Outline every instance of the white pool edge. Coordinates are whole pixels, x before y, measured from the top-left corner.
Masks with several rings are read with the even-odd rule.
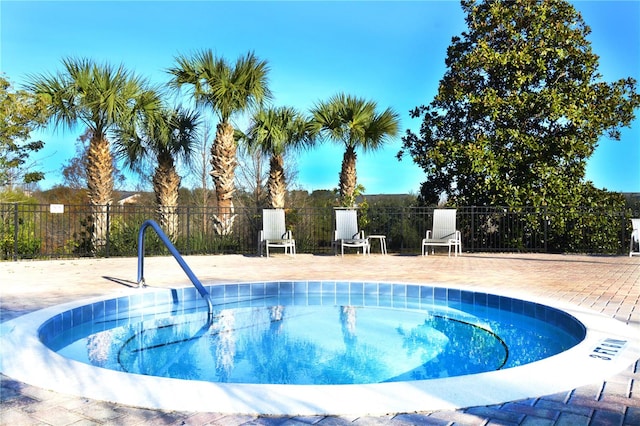
[[[640,343],[637,330],[616,320],[587,309],[521,294],[497,293],[489,289],[433,283],[422,283],[418,285],[440,286],[501,295],[531,301],[560,309],[572,315],[584,324],[587,330],[586,338],[578,345],[560,354],[524,366],[479,374],[432,380],[360,385],[261,385],[209,383],[129,374],[91,366],[62,357],[46,347],[38,338],[38,328],[57,313],[94,302],[146,290],[133,290],[123,293],[63,304],[31,313],[0,324],[0,372],[16,380],[48,390],[131,406],[168,410],[279,415],[372,415],[442,410],[498,404],[511,401],[548,395],[603,381],[625,369],[640,358]]]

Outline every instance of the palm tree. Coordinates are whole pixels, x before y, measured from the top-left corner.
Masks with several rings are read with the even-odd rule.
[[[368,101],[341,93],[332,97],[326,102],[321,102],[312,108],[312,113],[317,131],[322,135],[338,143],[343,143],[346,149],[344,155],[339,180],[339,192],[342,204],[346,206],[354,205],[357,180],[356,171],[356,148],[360,147],[364,151],[376,150],[386,143],[389,138],[397,135],[399,124],[398,114],[389,108],[380,114],[376,112],[377,104],[373,101]]]
[[[28,88],[35,93],[44,97],[48,105],[48,121],[53,123],[56,128],[61,125],[73,129],[79,122],[86,126],[91,135],[88,149],[86,171],[89,201],[94,211],[93,218],[94,224],[93,241],[96,246],[101,246],[106,240],[107,221],[106,210],[112,201],[113,191],[113,157],[109,135],[115,129],[130,122],[139,110],[150,111],[158,107],[157,97],[153,96],[146,87],[145,81],[127,71],[122,65],[116,68],[108,64],[97,64],[88,59],[65,58],[63,62],[64,70],[55,74],[42,74],[29,77]]]
[[[261,109],[254,114],[251,126],[247,134],[247,142],[251,150],[260,149],[264,155],[270,155],[270,168],[268,182],[269,203],[271,208],[284,208],[286,191],[286,179],[284,165],[284,155],[289,148],[298,148],[310,145],[313,140],[313,123],[301,115],[294,109],[288,107]]]
[[[234,65],[230,64],[223,58],[215,58],[210,49],[196,53],[192,58],[180,56],[176,58],[176,66],[167,71],[173,75],[171,85],[178,89],[188,84],[191,88],[197,105],[211,107],[219,118],[214,142],[211,148],[211,174],[215,187],[219,214],[214,219],[217,232],[222,235],[230,234],[235,216],[233,203],[235,168],[237,164],[237,146],[234,137],[234,128],[230,121],[233,115],[244,112],[260,105],[271,96],[268,86],[267,74],[269,70],[266,61],[261,61],[251,52],[238,59]]]
[[[199,115],[195,112],[178,108],[158,110],[149,115],[144,115],[139,124],[121,129],[118,133],[121,143],[117,155],[125,160],[126,164],[133,170],[142,171],[144,162],[148,161],[157,162],[152,179],[156,202],[157,214],[161,226],[172,241],[175,241],[179,227],[177,211],[178,207],[178,198],[181,179],[176,170],[176,160],[189,165],[198,137]]]

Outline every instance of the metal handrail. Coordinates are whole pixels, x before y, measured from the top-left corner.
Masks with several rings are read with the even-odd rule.
[[[154,230],[164,244],[184,271],[194,286],[206,301],[208,306],[208,316],[211,321],[213,314],[213,305],[209,293],[198,279],[182,257],[178,251],[164,232],[156,222],[152,220],[147,220],[141,225],[138,237],[138,275],[137,280],[139,289],[144,285],[144,233],[149,226]]]

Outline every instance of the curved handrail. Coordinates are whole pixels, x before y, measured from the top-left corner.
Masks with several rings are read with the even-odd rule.
[[[213,307],[209,293],[204,287],[195,275],[167,236],[156,222],[152,220],[146,220],[141,226],[138,237],[138,287],[142,287],[144,283],[144,233],[149,226],[154,230],[164,244],[184,271],[194,286],[206,301],[208,306],[208,315],[210,320],[213,315]]]

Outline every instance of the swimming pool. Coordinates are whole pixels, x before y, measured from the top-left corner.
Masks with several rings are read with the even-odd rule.
[[[204,301],[191,294],[183,294],[169,303],[161,303],[156,299],[149,304],[122,298],[62,313],[46,322],[40,330],[41,340],[60,355],[92,365],[124,372],[189,380],[236,383],[316,385],[320,384],[362,384],[431,379],[480,373],[519,366],[555,355],[574,346],[584,338],[585,330],[581,323],[562,311],[522,300],[438,287],[400,284],[320,281],[229,284],[209,289],[215,314],[209,321]]]
[[[166,409],[271,414],[326,414],[410,412],[490,404],[556,392],[594,381],[594,377],[605,377],[637,360],[638,349],[624,324],[584,311],[574,311],[475,290],[414,284],[317,281],[288,281],[212,285],[207,288],[219,310],[269,311],[272,306],[284,306],[291,310],[309,306],[335,308],[338,316],[344,307],[371,308],[379,317],[398,312],[424,315],[411,324],[426,324],[430,318],[444,318],[440,313],[433,315],[433,307],[440,304],[447,313],[446,322],[472,324],[473,330],[495,333],[496,318],[502,316],[507,324],[515,316],[550,325],[551,335],[566,338],[569,349],[524,365],[500,365],[498,370],[427,379],[419,375],[400,377],[400,381],[376,380],[363,383],[334,385],[318,384],[290,384],[216,383],[208,381],[134,374],[100,368],[66,358],[50,350],[42,342],[59,349],[71,343],[69,330],[103,328],[102,333],[113,329],[113,325],[143,327],[180,317],[184,314],[206,318],[206,306],[193,287],[165,290],[144,289],[115,299],[101,299],[64,305],[20,317],[3,334],[2,371],[11,377],[47,388],[130,405]],[[341,327],[350,321],[346,312]],[[506,349],[515,349],[513,342],[507,342]],[[12,353],[11,348],[22,355],[20,360]],[[404,336],[411,335],[410,328],[404,328]],[[17,368],[18,363],[33,368]],[[185,335],[194,335],[190,328]],[[500,350],[501,344],[490,347]]]

